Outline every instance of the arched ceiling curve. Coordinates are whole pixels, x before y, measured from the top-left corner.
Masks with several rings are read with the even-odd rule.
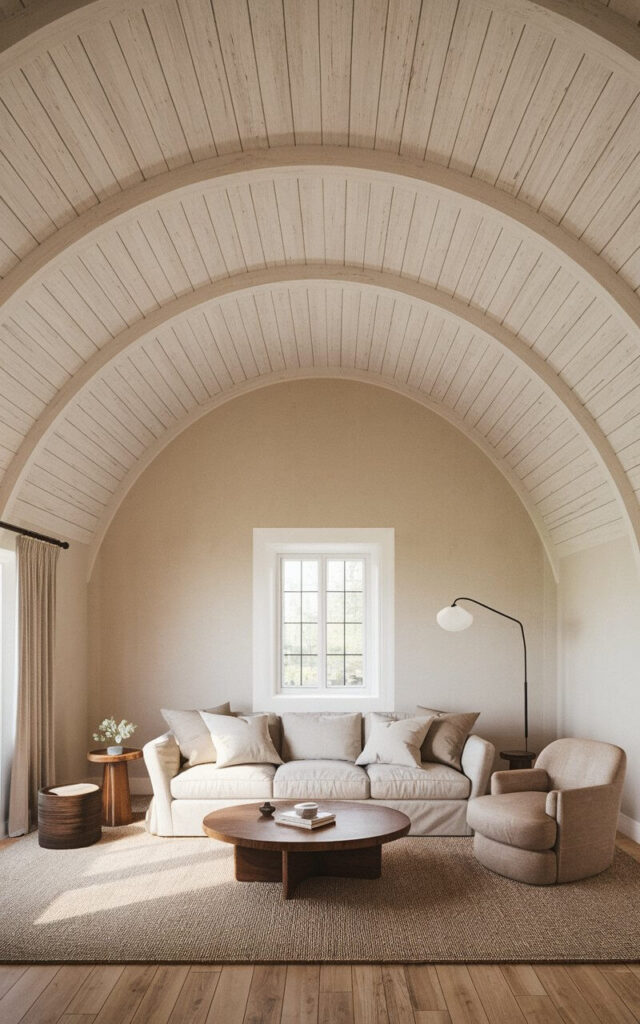
[[[26,522],[87,540],[102,527],[114,499],[174,422],[262,376],[313,373],[368,374],[438,408],[489,451],[524,499],[551,552],[562,553],[631,528],[637,538],[640,452],[640,44],[622,17],[599,3],[424,0],[247,0],[104,0],[84,6],[57,0],[15,17],[7,36],[20,41],[0,55],[0,264],[5,273],[0,344],[3,499]],[[226,278],[258,273],[279,267],[279,281],[267,294],[218,299],[208,311],[219,327],[199,336],[187,298]],[[127,437],[130,462],[110,491],[75,434],[80,409],[87,442],[103,451]],[[435,292],[423,338],[407,334],[415,305],[403,292],[405,279]],[[492,401],[473,424],[452,383],[462,381]],[[148,321],[157,327],[107,363],[102,357]],[[294,284],[305,264],[325,264],[319,283]],[[447,296],[470,311],[456,323],[442,314]],[[221,183],[209,170],[226,161],[240,179]],[[284,351],[308,332],[305,354],[286,361]],[[513,337],[526,358],[515,365],[501,334]],[[162,319],[183,298],[187,312],[169,325]],[[331,264],[343,269],[343,280],[330,283]],[[345,327],[345,302],[359,312]],[[276,305],[290,291],[290,313]],[[46,27],[53,8],[66,16]],[[282,152],[262,162],[260,148]],[[365,339],[367,366],[357,362]],[[307,311],[293,312],[305,293]]]

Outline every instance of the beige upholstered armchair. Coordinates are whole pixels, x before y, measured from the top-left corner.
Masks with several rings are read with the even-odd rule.
[[[602,872],[612,863],[616,829],[627,757],[621,748],[607,743],[580,739],[560,739],[549,744],[538,757],[535,769],[494,772],[491,782],[491,795],[478,797],[469,801],[467,818],[469,826],[475,830],[474,854],[485,867],[515,880],[539,885],[569,882]]]

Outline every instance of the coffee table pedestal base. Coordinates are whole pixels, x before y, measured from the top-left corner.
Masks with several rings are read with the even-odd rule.
[[[297,885],[306,878],[316,876],[348,877],[374,879],[381,877],[382,847],[378,845],[359,849],[310,852],[260,850],[236,845],[234,849],[235,871],[236,880],[248,882],[282,882],[284,899],[292,898]]]

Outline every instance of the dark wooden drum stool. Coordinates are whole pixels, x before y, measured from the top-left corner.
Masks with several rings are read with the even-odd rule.
[[[100,787],[94,784],[79,784],[75,785],[48,787],[40,790],[38,798],[38,838],[40,846],[49,849],[68,849],[86,847],[95,843],[101,838],[102,796]]]

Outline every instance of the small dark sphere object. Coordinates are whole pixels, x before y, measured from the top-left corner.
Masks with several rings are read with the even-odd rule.
[[[270,817],[275,812],[275,806],[268,801],[267,800],[264,804],[259,807],[259,810],[262,815],[266,817]]]

